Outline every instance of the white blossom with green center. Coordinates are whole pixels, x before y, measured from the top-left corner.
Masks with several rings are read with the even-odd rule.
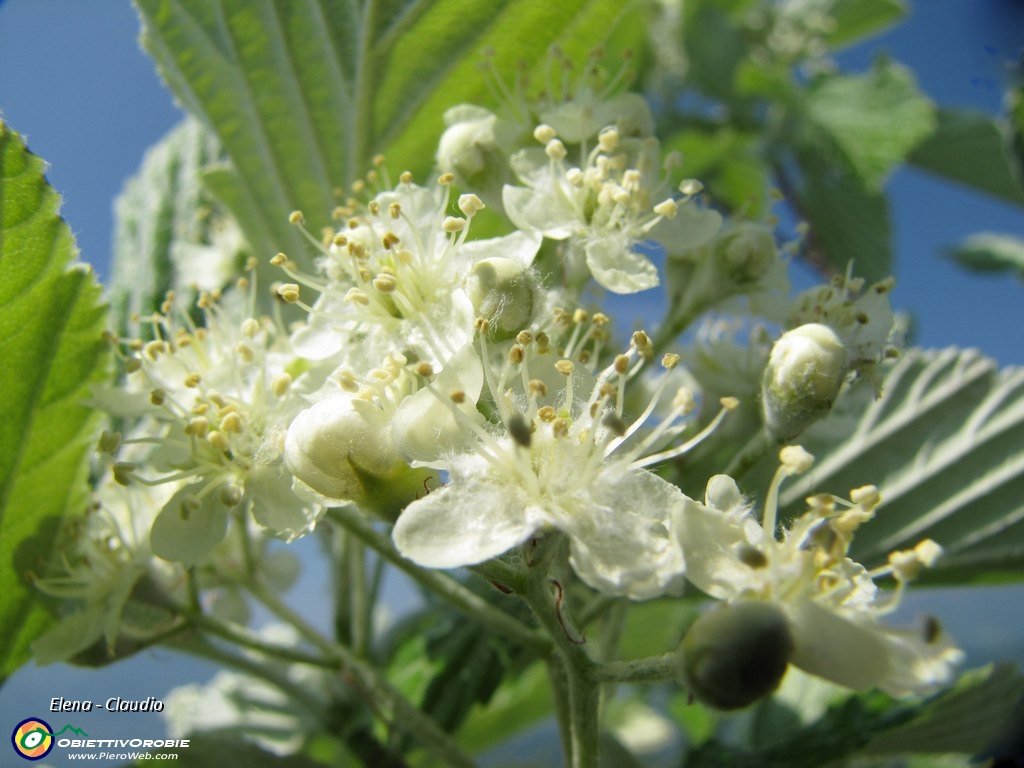
[[[679,420],[693,409],[692,393],[682,388],[675,394],[672,410],[655,425],[647,424],[672,377],[662,376],[662,384],[641,413],[631,417],[622,410],[626,384],[640,373],[651,345],[645,333],[637,332],[629,349],[600,372],[591,371],[585,344],[607,319],[595,315],[596,324],[584,322],[585,314],[577,313],[572,337],[560,356],[549,346],[546,334],[520,333],[505,360],[494,370],[485,365],[487,387],[494,397],[499,424],[482,426],[457,407],[466,395],[463,391],[443,392],[431,384],[429,390],[475,438],[469,448],[438,457],[426,455],[422,463],[449,472],[449,483],[408,505],[393,530],[394,543],[405,556],[422,565],[435,568],[454,568],[484,562],[547,532],[560,531],[569,538],[569,562],[582,580],[597,590],[641,600],[680,590],[684,569],[683,550],[671,530],[673,513],[680,514],[688,500],[677,487],[654,474],[647,468],[687,452],[717,425],[727,408],[702,433],[679,445],[673,442],[685,427]],[[543,380],[552,374],[560,380],[560,391]],[[674,368],[678,358],[668,355],[663,364]],[[488,350],[481,334],[482,358],[489,361]]]
[[[659,143],[654,137],[622,138],[616,127],[602,129],[592,150],[582,145],[577,166],[567,162],[568,150],[552,126],[541,124],[533,134],[545,149],[524,149],[511,157],[512,168],[525,186],[505,185],[502,199],[510,221],[524,231],[536,231],[551,239],[566,241],[567,282],[578,282],[577,274],[586,269],[601,286],[613,292],[627,294],[655,287],[660,282],[656,265],[635,247],[644,239],[654,239],[673,250],[697,247],[715,235],[722,221],[716,212],[699,208],[690,198],[700,187],[691,181],[680,186],[686,197],[679,203],[669,197],[658,201],[657,195],[665,195],[667,186],[661,176]]]
[[[176,490],[154,522],[151,537],[156,555],[189,565],[198,563],[224,537],[232,510],[250,512],[260,526],[289,541],[310,531],[323,510],[291,493],[292,479],[282,461],[283,439],[288,425],[304,403],[292,387],[292,374],[298,364],[279,325],[269,317],[255,318],[249,311],[255,296],[246,299],[222,304],[207,294],[198,301],[205,316],[204,327],[197,327],[186,312],[174,309],[172,300],[165,301],[164,312],[151,318],[153,340],[129,342],[125,366],[130,372],[124,389],[98,393],[97,404],[115,414],[138,421],[122,442],[136,452],[126,460],[114,455],[113,472],[119,483],[176,484]]]
[[[415,185],[405,173],[393,191],[382,192],[367,203],[339,211],[348,222],[324,244],[317,243],[323,254],[320,276],[308,276],[297,272],[282,254],[274,259],[296,282],[279,286],[278,293],[287,301],[298,304],[310,312],[305,326],[292,335],[296,351],[306,358],[362,371],[375,367],[394,349],[415,361],[425,361],[440,368],[473,338],[473,323],[478,313],[466,286],[475,265],[485,259],[501,259],[525,275],[540,245],[540,236],[519,232],[494,239],[467,241],[473,216],[484,206],[474,194],[462,195],[457,202],[465,217],[451,216],[450,177],[430,188]],[[302,300],[300,284],[320,294],[311,307]]]
[[[784,477],[808,470],[813,458],[796,445],[781,450],[782,464],[769,489],[762,522],[758,521],[732,478],[720,474],[709,480],[705,504],[687,499],[682,509],[675,512],[674,528],[687,558],[687,578],[704,592],[725,602],[767,601],[781,608],[788,622],[795,646],[789,662],[813,674],[854,689],[877,687],[894,695],[930,692],[950,682],[964,654],[950,644],[937,621],[929,619],[921,630],[899,630],[880,621],[897,608],[906,585],[924,567],[932,565],[942,552],[938,545],[927,539],[913,549],[891,553],[888,565],[869,571],[847,555],[856,528],[872,518],[881,498],[873,485],[852,490],[850,502],[826,495],[809,498],[810,508],[776,538],[778,489]],[[889,594],[878,589],[874,579],[894,576],[897,588]]]

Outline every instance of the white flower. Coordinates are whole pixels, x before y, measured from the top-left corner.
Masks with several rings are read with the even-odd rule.
[[[794,645],[790,662],[805,671],[857,690],[876,686],[893,695],[925,693],[949,682],[963,654],[952,646],[935,623],[929,623],[922,632],[901,631],[885,625],[879,620],[897,607],[906,583],[938,557],[940,549],[928,539],[912,550],[891,554],[889,565],[869,571],[846,555],[856,527],[871,518],[880,498],[871,485],[851,491],[851,502],[825,496],[812,497],[810,510],[794,520],[779,540],[776,536],[776,514],[778,487],[785,476],[807,470],[812,458],[797,446],[782,449],[782,465],[769,490],[763,522],[759,523],[731,477],[719,474],[709,481],[704,505],[691,499],[676,513],[675,527],[687,559],[687,578],[707,594],[731,604],[766,600],[781,609],[788,622]],[[893,575],[898,586],[892,594],[881,593],[873,579]]]
[[[796,297],[787,325],[791,328],[808,323],[821,323],[833,329],[847,350],[848,363],[851,370],[869,370],[881,361],[893,341],[894,317],[889,301],[889,294],[896,283],[891,277],[871,285],[865,290],[863,278],[853,278],[848,274],[835,276],[829,285],[809,290]]]
[[[113,653],[119,637],[141,641],[170,626],[171,615],[156,609],[145,615],[137,611],[133,622],[124,621],[125,607],[139,582],[149,577],[153,587],[170,585],[182,575],[177,567],[152,557],[149,534],[154,518],[174,489],[172,485],[122,487],[107,476],[98,485],[95,504],[75,526],[70,536],[69,549],[63,554],[61,572],[36,579],[36,586],[45,593],[76,602],[76,608],[32,643],[37,663],[44,664],[67,659],[103,639],[109,652]]]
[[[360,372],[377,366],[393,350],[415,361],[426,361],[439,368],[472,339],[477,312],[465,286],[474,266],[483,259],[505,258],[523,272],[529,268],[540,245],[540,235],[517,232],[489,240],[467,241],[472,218],[483,205],[474,195],[464,195],[458,200],[465,217],[450,216],[450,191],[446,183],[425,189],[405,179],[392,191],[379,194],[366,205],[344,211],[349,223],[323,248],[322,278],[307,277],[296,272],[282,255],[275,259],[294,279],[320,293],[312,308],[301,302],[301,286],[294,284],[295,292],[283,297],[310,310],[306,325],[292,336],[296,352],[313,361],[331,361],[331,367],[345,366]]]
[[[544,150],[524,149],[511,158],[513,169],[526,186],[505,186],[503,204],[511,221],[525,231],[538,231],[551,239],[567,241],[566,259],[570,277],[583,263],[599,284],[615,293],[632,293],[659,285],[657,267],[635,247],[641,241],[650,237],[675,248],[696,247],[714,235],[722,221],[720,215],[684,201],[682,206],[669,198],[655,205],[651,198],[662,188],[658,179],[659,147],[655,138],[623,139],[614,127],[602,131],[597,146],[582,158],[578,167],[566,163],[567,150],[550,126],[541,125],[534,134],[545,146]]]
[[[663,386],[640,415],[628,420],[622,409],[625,382],[637,374],[651,345],[644,333],[636,334],[631,348],[595,377],[575,354],[583,347],[571,342],[560,360],[548,346],[546,335],[522,332],[499,372],[484,368],[501,424],[484,427],[467,417],[454,405],[465,393],[440,391],[432,384],[429,390],[475,438],[471,448],[428,463],[449,473],[449,483],[407,506],[392,532],[397,548],[408,558],[426,567],[451,568],[482,563],[544,532],[556,530],[568,535],[570,564],[583,581],[601,591],[642,600],[679,589],[684,568],[682,550],[670,530],[673,511],[680,514],[687,500],[678,488],[649,471],[646,467],[687,451],[714,426],[682,446],[656,450],[682,430],[677,420],[693,407],[686,390],[677,394],[676,407],[651,431],[639,432],[663,393]],[[548,398],[549,385],[539,378],[549,371],[561,381],[561,391]],[[596,326],[580,321],[573,339],[586,339]],[[575,395],[587,385],[583,399]]]
[[[246,311],[254,302],[237,291],[221,300],[205,294],[198,303],[205,316],[204,327],[197,327],[184,311],[177,313],[165,302],[165,314],[152,317],[154,340],[128,343],[134,354],[125,361],[130,372],[125,387],[98,394],[97,403],[108,411],[135,420],[124,442],[135,450],[130,458],[113,463],[115,479],[123,483],[174,483],[176,489],[153,524],[152,542],[154,554],[189,565],[198,564],[224,536],[231,511],[251,512],[256,522],[276,535],[291,540],[311,530],[323,509],[294,495],[282,459],[284,430],[304,403],[293,389],[291,372],[299,361],[290,351],[285,334],[272,319],[254,317]]]

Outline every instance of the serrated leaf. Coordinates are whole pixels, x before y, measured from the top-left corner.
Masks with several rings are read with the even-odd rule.
[[[918,90],[912,72],[896,63],[881,58],[866,74],[852,76],[834,75],[821,78],[808,89],[805,104],[807,118],[824,136],[825,141],[835,147],[846,164],[871,192],[880,191],[889,175],[904,159],[910,151],[935,129],[934,108],[930,100]]]
[[[829,14],[834,21],[834,26],[825,36],[826,42],[833,49],[857,42],[861,39],[880,32],[903,19],[907,12],[906,4],[900,0],[834,0]]]
[[[795,505],[814,492],[846,493],[850,489],[870,483],[879,486],[883,501],[874,520],[858,529],[852,556],[866,564],[878,564],[894,549],[912,546],[925,537],[934,539],[946,549],[936,568],[925,573],[926,577],[949,582],[966,582],[975,577],[1020,579],[1024,574],[1024,411],[1024,369],[1016,367],[998,370],[996,364],[976,351],[949,349],[941,351],[910,351],[886,371],[879,400],[870,399],[870,387],[862,387],[801,438],[806,448],[818,457],[812,472],[788,482],[782,494],[782,505]]]
[[[222,212],[200,184],[200,170],[220,159],[220,151],[215,138],[196,121],[190,118],[183,121],[148,151],[137,174],[128,180],[115,202],[115,231],[110,293],[115,326],[122,334],[129,331],[129,318],[134,314],[145,317],[157,310],[167,291],[183,292],[193,287],[209,291],[223,287],[235,260],[227,248],[213,246],[213,240],[223,237],[229,225]]]
[[[906,752],[927,753],[953,753],[976,754],[987,746],[1005,724],[1014,705],[1024,693],[1024,678],[1012,665],[1002,664],[971,671],[962,676],[955,686],[919,715],[902,726],[882,733],[869,743],[865,751],[873,754]]]
[[[1006,129],[1002,123],[983,113],[965,110],[946,109],[938,111],[937,129],[911,153],[908,160],[914,166],[1004,200],[1024,206],[1024,190],[1021,183],[1020,170],[1014,168],[1009,150]]]
[[[143,20],[143,43],[157,61],[162,75],[187,108],[215,131],[232,165],[210,179],[221,200],[232,210],[260,257],[282,251],[301,259],[306,244],[287,220],[289,211],[302,208],[312,232],[330,223],[330,212],[349,183],[367,171],[374,154],[386,151],[392,171],[409,170],[421,175],[431,167],[444,109],[460,101],[489,102],[488,90],[477,69],[486,50],[493,50],[493,65],[508,78],[521,61],[535,74],[543,74],[548,49],[555,44],[577,61],[608,36],[625,10],[619,0],[568,0],[558,3],[526,3],[502,0],[482,4],[449,0],[135,0]]]
[[[803,187],[797,192],[798,208],[810,225],[807,257],[816,267],[830,273],[844,273],[849,263],[854,263],[854,273],[870,282],[883,279],[892,273],[892,255],[891,230],[888,203],[884,195],[865,188],[859,179],[840,168],[830,165],[819,155],[806,152],[801,155],[800,166],[803,173]]]
[[[973,270],[986,272],[1015,271],[1024,276],[1024,239],[1012,235],[987,232],[973,235],[948,250],[950,256],[963,265]]]
[[[81,403],[88,397],[91,384],[104,378],[108,360],[107,346],[102,337],[107,311],[90,268],[75,261],[76,251],[71,231],[58,214],[59,198],[43,176],[44,162],[30,153],[16,133],[0,122],[0,361],[0,531],[0,679],[28,660],[30,642],[46,628],[50,618],[26,576],[49,560],[63,516],[85,508],[87,458],[97,424],[95,414]]]

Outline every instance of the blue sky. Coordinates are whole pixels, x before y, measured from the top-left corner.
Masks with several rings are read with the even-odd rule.
[[[27,137],[31,149],[50,163],[49,179],[65,198],[63,213],[76,235],[84,259],[106,273],[113,225],[111,204],[125,179],[138,168],[144,152],[182,117],[137,44],[138,22],[128,0],[8,0],[0,4],[0,112],[10,125]],[[921,346],[976,346],[1005,364],[1024,364],[1024,282],[1006,277],[970,275],[937,254],[940,249],[976,231],[991,230],[1024,236],[1024,211],[965,191],[909,169],[896,174],[889,188],[895,220],[898,286],[893,301],[917,316]],[[923,89],[939,103],[973,107],[992,112],[999,109],[1010,60],[1021,55],[1024,42],[1024,4],[1018,0],[919,0],[912,21],[867,45],[842,54],[841,63],[852,71],[865,68],[880,49],[913,68]],[[51,696],[77,697],[123,695],[126,699],[164,694],[173,684],[168,675],[167,652],[156,652],[101,671],[63,668],[25,669],[0,690],[0,727],[17,714],[19,720],[39,711]],[[1021,591],[1017,588],[983,593],[963,591],[946,595],[951,628],[974,650],[975,659],[1013,656],[1024,628],[1011,637],[996,608]],[[123,727],[150,737],[162,735],[162,724],[154,717],[103,715],[92,718],[107,733]],[[175,661],[174,681],[207,678],[212,667]],[[955,614],[978,602],[987,610],[971,612],[958,634]]]

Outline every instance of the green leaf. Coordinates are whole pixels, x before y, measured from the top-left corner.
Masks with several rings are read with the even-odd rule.
[[[735,99],[735,82],[737,69],[747,50],[744,34],[738,23],[734,23],[727,11],[719,7],[720,3],[704,3],[686,4],[686,15],[683,25],[683,41],[689,64],[686,78],[706,95],[729,103]]]
[[[935,129],[934,106],[918,89],[912,73],[902,65],[880,58],[868,73],[854,76],[836,75],[821,78],[808,89],[806,99],[807,120],[824,135],[825,141],[835,147],[846,164],[871,192],[880,191],[889,175],[904,159],[910,151]]]
[[[300,259],[307,245],[287,220],[290,210],[301,209],[312,232],[330,223],[330,213],[345,188],[368,169],[373,154],[386,151],[392,173],[407,169],[420,176],[431,167],[445,109],[461,101],[492,102],[478,68],[485,51],[494,50],[493,65],[509,79],[520,61],[542,83],[548,48],[555,44],[576,61],[608,36],[626,9],[618,0],[567,0],[557,3],[524,3],[507,0],[470,4],[459,0],[135,0],[143,21],[143,43],[183,105],[216,133],[231,164],[207,178],[220,199],[232,210],[261,259],[280,250]]]
[[[834,28],[826,34],[825,38],[830,48],[835,49],[854,43],[866,37],[879,33],[890,26],[902,20],[907,14],[906,4],[900,0],[833,0],[830,15],[834,21]]]
[[[157,309],[168,290],[186,294],[193,286],[207,291],[223,287],[239,257],[231,252],[230,244],[241,250],[242,243],[228,244],[233,230],[223,211],[203,189],[200,180],[200,170],[219,159],[220,153],[216,139],[195,120],[186,119],[148,151],[137,174],[126,182],[121,194],[115,201],[115,232],[110,294],[115,325],[120,332],[128,333],[131,315],[148,316]],[[214,241],[219,241],[223,247],[214,247]]]
[[[689,768],[705,768],[727,765],[731,768],[812,768],[839,764],[843,757],[863,750],[867,753],[917,752],[936,753],[958,752],[973,753],[983,748],[1003,723],[1015,699],[1024,688],[1024,680],[1006,667],[989,667],[964,674],[953,687],[922,701],[900,702],[876,691],[854,695],[830,707],[820,719],[794,732],[782,741],[755,750],[742,750],[714,740],[689,753],[685,765]]]
[[[1014,705],[1024,693],[1024,678],[1012,664],[1001,664],[970,671],[962,676],[955,686],[919,715],[904,725],[882,733],[871,741],[866,748],[866,752],[875,754],[904,752],[929,753],[953,753],[976,754],[989,745],[1005,724]]]
[[[987,232],[972,235],[949,250],[949,255],[963,265],[973,270],[987,272],[996,272],[1010,270],[1018,272],[1024,277],[1024,239],[1012,235]]]
[[[89,396],[91,384],[104,379],[108,361],[107,343],[102,339],[107,311],[90,268],[75,261],[76,251],[71,231],[58,214],[59,198],[43,176],[44,162],[29,152],[17,134],[0,122],[0,361],[0,525],[0,679],[29,659],[29,643],[45,629],[50,619],[26,574],[40,570],[51,555],[63,516],[85,508],[87,459],[97,424],[95,414],[81,403]]]
[[[1007,130],[1002,123],[983,113],[965,110],[939,109],[937,129],[910,154],[909,161],[914,166],[1012,203],[1024,206],[1024,188],[1021,183],[1020,170],[1014,167],[1009,150]]]
[[[891,230],[888,203],[884,195],[867,189],[859,179],[842,169],[829,164],[819,155],[806,152],[801,155],[800,163],[803,174],[803,186],[795,195],[800,213],[809,223],[810,229],[806,256],[813,265],[828,273],[843,273],[851,261],[854,265],[854,273],[872,283],[892,274]]]
[[[782,505],[796,505],[816,491],[843,494],[861,485],[876,484],[884,500],[874,520],[858,529],[852,556],[869,566],[883,561],[891,550],[911,546],[924,538],[932,538],[944,547],[945,555],[923,577],[957,583],[977,578],[1024,577],[1024,391],[1024,369],[1016,367],[998,370],[996,364],[976,351],[950,349],[942,351],[910,351],[886,371],[879,399],[871,400],[871,386],[859,387],[841,399],[830,416],[806,432],[801,442],[818,458],[812,471],[783,487]]]

